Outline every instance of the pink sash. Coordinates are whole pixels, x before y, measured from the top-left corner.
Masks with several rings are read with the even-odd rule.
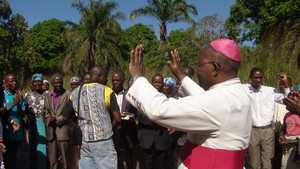
[[[181,152],[180,157],[181,160],[186,167],[190,169],[243,169],[246,153],[246,149],[244,150],[229,150],[215,149],[201,146],[191,143],[188,139]]]

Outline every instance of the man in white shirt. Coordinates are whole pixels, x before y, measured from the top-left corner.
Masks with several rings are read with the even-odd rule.
[[[219,39],[213,41],[201,48],[197,60],[196,73],[199,79],[200,86],[190,79],[182,70],[180,66],[180,58],[176,50],[172,51],[173,63],[168,60],[168,64],[174,74],[181,82],[180,90],[187,96],[179,99],[168,98],[164,95],[160,93],[142,76],[143,70],[143,63],[142,59],[143,53],[143,47],[139,44],[134,51],[131,52],[129,71],[134,83],[130,88],[126,97],[130,102],[153,121],[165,127],[172,128],[181,131],[187,132],[188,139],[183,147],[178,164],[178,168],[183,169],[189,168],[206,169],[242,169],[244,164],[245,155],[249,142],[251,128],[251,123],[250,98],[237,76],[238,71],[241,59],[240,51],[236,43],[230,39]]]
[[[279,74],[279,79],[283,81],[285,88],[285,92],[283,93],[276,89],[272,87],[262,85],[263,81],[263,73],[261,69],[257,67],[251,69],[249,77],[250,79],[250,83],[245,85],[246,90],[247,90],[251,98],[252,123],[252,128],[249,149],[250,164],[250,168],[255,169],[265,168],[266,169],[272,169],[272,160],[274,155],[275,139],[275,135],[272,122],[273,121],[274,111],[275,102],[282,102],[285,93],[288,94],[290,89],[290,85],[288,82],[286,74],[282,73]]]

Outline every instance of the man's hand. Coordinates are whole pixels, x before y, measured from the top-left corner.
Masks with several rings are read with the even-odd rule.
[[[54,123],[56,122],[56,118],[51,116],[51,117],[46,119],[46,126],[50,126]]]
[[[186,75],[181,68],[180,59],[180,57],[178,52],[175,48],[172,52],[171,50],[171,54],[173,59],[173,65],[172,63],[169,59],[167,62],[167,63],[172,72],[177,78],[177,79],[181,81]]]
[[[282,81],[284,82],[284,88],[290,88],[292,84],[290,82],[288,79],[287,75],[285,74],[287,73],[281,72],[279,73],[278,74],[278,78]]]
[[[171,128],[168,128],[168,134],[173,134],[176,130]]]
[[[288,111],[296,113],[300,115],[300,93],[297,91],[292,91],[292,92],[288,94],[288,98],[285,98],[283,101],[283,102],[286,106],[287,110],[290,110]]]
[[[4,153],[6,152],[6,147],[3,143],[3,141],[4,140],[0,139],[0,150],[3,154]]]
[[[282,72],[278,73],[278,75],[279,79],[284,81],[287,80],[287,76],[286,73]]]
[[[283,144],[287,144],[287,142],[284,136],[280,136],[278,140],[281,145]]]
[[[138,45],[137,45],[135,50],[132,50],[130,54],[130,58],[129,71],[131,78],[134,78],[136,76],[142,76],[143,74],[143,50],[144,50],[142,45],[140,44]]]
[[[13,120],[12,124],[13,130],[13,132],[17,132],[19,130],[20,126],[17,122]]]
[[[16,94],[15,92],[13,104],[16,105],[19,103],[22,97],[22,93],[18,92]]]

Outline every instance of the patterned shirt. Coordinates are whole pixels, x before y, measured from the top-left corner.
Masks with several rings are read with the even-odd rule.
[[[28,92],[28,93],[25,98],[25,101],[28,106],[28,108],[30,112],[28,112],[32,115],[35,115],[35,117],[43,118],[44,116],[44,107],[45,93],[42,94],[37,96],[34,95],[34,92]]]
[[[111,98],[114,97],[113,90],[101,84],[95,83],[84,84],[81,90],[80,102],[79,121],[79,125],[83,133],[83,141],[98,141],[108,139],[113,135],[111,119],[109,109],[112,112],[120,110],[119,109],[115,98],[111,103]],[[73,90],[71,98],[74,110],[78,113],[78,99],[79,87]]]

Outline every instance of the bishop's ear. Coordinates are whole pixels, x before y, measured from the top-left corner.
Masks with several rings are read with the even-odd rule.
[[[220,70],[220,66],[219,63],[215,62],[213,64],[215,72],[216,71]]]

